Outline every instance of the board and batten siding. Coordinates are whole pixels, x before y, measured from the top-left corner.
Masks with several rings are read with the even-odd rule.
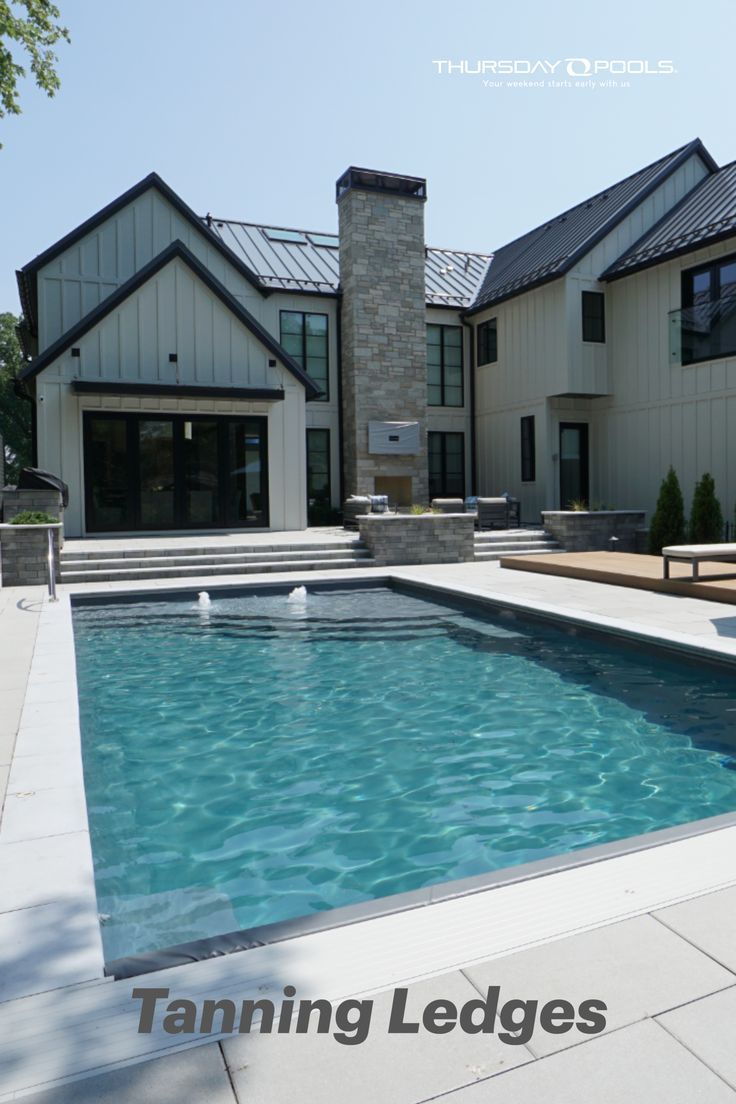
[[[263,297],[243,275],[194,227],[175,210],[156,188],[152,187],[38,271],[39,352],[46,348],[175,240],[181,240],[221,283],[259,320]]]
[[[713,476],[726,520],[733,522],[736,499],[736,355],[685,365],[671,356],[669,312],[681,308],[681,272],[736,252],[736,236],[729,239],[607,284],[607,301],[613,336],[611,347],[611,396],[592,402],[591,452],[599,475],[602,496],[619,508],[642,506],[652,513],[661,483],[671,463],[677,472],[689,512],[695,482],[708,470]]]
[[[181,261],[175,259],[78,341],[79,358],[66,351],[37,377],[39,464],[45,469],[60,472],[70,487],[70,504],[65,516],[67,535],[76,537],[85,533],[82,437],[82,412],[87,409],[206,413],[257,414],[268,417],[270,528],[275,530],[300,529],[306,526],[305,481],[305,400],[303,386],[280,364],[268,366],[273,356]],[[223,401],[204,395],[200,398],[83,396],[73,394],[72,380],[229,387],[284,388],[285,400],[266,402]],[[175,350],[179,363],[169,363],[168,355]]]

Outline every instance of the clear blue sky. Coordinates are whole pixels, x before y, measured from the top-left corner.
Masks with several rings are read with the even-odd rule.
[[[581,0],[456,0],[288,1],[257,3],[253,0],[57,0],[73,41],[59,46],[61,91],[50,101],[26,81],[22,89],[23,115],[0,122],[1,310],[19,310],[13,271],[150,171],[157,170],[197,212],[329,231],[336,227],[334,180],[349,163],[428,177],[427,242],[436,246],[489,250],[698,135],[721,164],[736,158],[733,118],[733,42],[736,7],[732,0],[622,0],[605,6]],[[677,75],[632,77],[629,88],[487,88],[480,77],[437,75],[433,59],[569,59],[673,60]]]

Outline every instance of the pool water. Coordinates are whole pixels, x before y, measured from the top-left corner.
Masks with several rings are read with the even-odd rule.
[[[727,740],[736,712],[736,684],[728,672],[510,616],[466,612],[413,595],[378,589],[313,592],[302,604],[280,594],[215,599],[207,610],[191,599],[78,607],[74,613],[85,772],[99,911],[108,916],[101,931],[108,960],[503,868],[736,809],[736,750]]]

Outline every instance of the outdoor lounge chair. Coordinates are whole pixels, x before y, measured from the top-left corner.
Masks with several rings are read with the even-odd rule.
[[[432,509],[438,510],[444,513],[465,513],[465,504],[463,499],[459,498],[436,498],[431,500],[431,505]]]
[[[502,497],[492,498],[479,497],[477,501],[478,517],[477,523],[479,529],[502,528],[508,528],[508,517],[509,505],[506,498]]]
[[[669,567],[671,561],[691,563],[692,568],[691,580],[699,579],[699,563],[704,562],[736,562],[736,544],[710,544],[670,546],[662,549],[663,563],[663,579],[670,579]]]

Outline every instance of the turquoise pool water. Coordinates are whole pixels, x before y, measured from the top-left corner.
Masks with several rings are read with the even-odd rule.
[[[98,898],[106,956],[110,959],[477,874],[736,809],[736,751],[726,740],[736,714],[736,685],[728,673],[504,615],[472,614],[387,589],[311,593],[304,606],[279,595],[215,599],[209,610],[199,610],[194,600],[79,607],[74,613],[86,782]]]

